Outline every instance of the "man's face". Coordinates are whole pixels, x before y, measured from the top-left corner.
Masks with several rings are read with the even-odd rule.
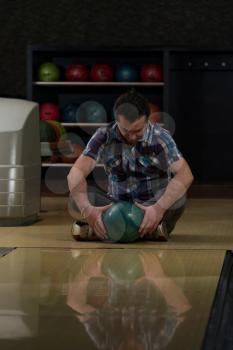
[[[143,137],[144,132],[147,122],[146,117],[144,116],[139,117],[137,120],[132,123],[129,122],[124,116],[120,115],[119,115],[117,119],[117,123],[119,130],[121,134],[128,144],[134,145],[135,144]]]

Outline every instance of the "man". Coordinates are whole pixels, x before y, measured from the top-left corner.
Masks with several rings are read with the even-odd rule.
[[[187,163],[178,149],[169,132],[156,123],[152,123],[148,120],[149,116],[149,108],[147,100],[133,90],[120,96],[115,103],[114,108],[115,122],[104,128],[99,128],[89,141],[85,149],[72,168],[68,176],[68,183],[71,195],[86,222],[78,222],[74,224],[73,231],[83,239],[88,239],[93,232],[100,239],[107,239],[107,233],[102,220],[102,213],[110,207],[112,202],[123,200],[133,202],[144,211],[144,218],[139,229],[140,237],[155,240],[159,239],[167,240],[177,221],[184,210],[185,194],[193,180],[193,175]],[[98,204],[98,197],[91,200],[88,194],[86,178],[92,171],[99,160],[103,163],[108,177],[108,192]]]

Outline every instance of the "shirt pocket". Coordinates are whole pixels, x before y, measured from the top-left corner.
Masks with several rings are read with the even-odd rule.
[[[117,175],[121,177],[121,176],[125,175],[125,173],[123,169],[122,158],[122,156],[110,156],[106,158],[105,163],[105,168],[107,172],[112,174]]]
[[[141,169],[144,173],[145,175],[149,175],[152,173],[154,173],[159,166],[159,162],[157,158],[154,155],[150,156],[146,155],[142,155],[137,158],[137,162],[140,170]]]

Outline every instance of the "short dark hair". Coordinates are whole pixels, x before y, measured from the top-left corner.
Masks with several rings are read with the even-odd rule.
[[[148,101],[145,97],[138,93],[133,89],[119,96],[114,105],[113,112],[116,120],[119,115],[123,115],[125,119],[126,119],[131,123],[143,116],[145,116],[147,120],[149,116],[149,105]]]

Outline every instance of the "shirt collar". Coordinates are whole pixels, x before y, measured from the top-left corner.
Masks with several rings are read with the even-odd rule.
[[[142,137],[138,142],[138,143],[143,142],[148,142],[150,133],[151,125],[150,121],[147,121],[147,123]],[[112,124],[113,136],[114,138],[124,143],[125,143],[125,141],[120,133],[116,122],[114,122],[113,126]]]

